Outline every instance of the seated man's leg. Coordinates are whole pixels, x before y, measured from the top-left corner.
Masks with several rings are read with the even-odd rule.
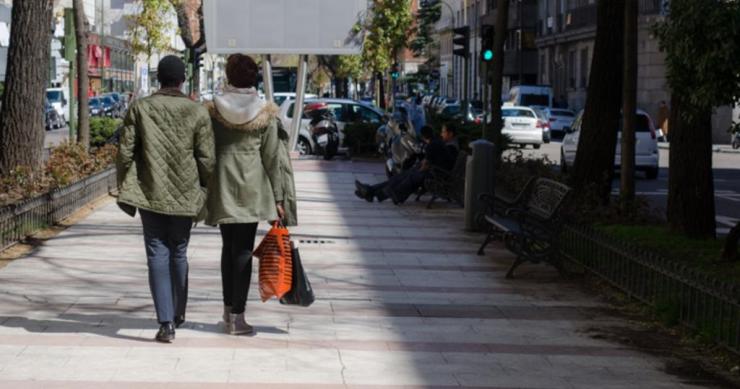
[[[356,193],[358,197],[364,198],[372,203],[373,198],[377,198],[380,203],[388,198],[388,196],[385,189],[390,186],[396,186],[407,179],[408,175],[414,170],[406,171],[391,177],[389,180],[373,185],[364,184],[358,181],[355,182],[356,186]]]
[[[428,175],[428,172],[414,169],[408,171],[406,175],[402,179],[388,184],[385,188],[385,193],[393,199],[394,203],[399,204],[405,202],[411,194],[415,193],[417,189],[423,185],[425,180]]]

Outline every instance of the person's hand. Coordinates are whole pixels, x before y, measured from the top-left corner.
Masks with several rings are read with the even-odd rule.
[[[277,204],[276,202],[276,209],[279,219],[282,220],[285,218],[285,211],[282,202],[278,202]]]

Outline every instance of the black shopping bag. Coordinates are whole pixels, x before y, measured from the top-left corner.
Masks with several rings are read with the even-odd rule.
[[[311,305],[315,299],[313,290],[301,262],[299,251],[291,241],[292,259],[292,275],[291,290],[284,295],[280,300],[280,304],[291,305],[297,305],[307,307]]]

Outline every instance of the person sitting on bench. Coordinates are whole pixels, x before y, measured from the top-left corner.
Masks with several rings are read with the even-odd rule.
[[[355,181],[356,188],[355,195],[372,203],[376,199],[381,202],[388,198],[392,199],[393,203],[397,205],[402,203],[421,186],[429,175],[432,166],[448,171],[452,170],[456,160],[459,148],[456,136],[458,130],[451,124],[444,124],[441,133],[441,139],[435,137],[432,128],[428,126],[421,127],[421,140],[426,143],[423,160],[411,169],[392,177],[387,181],[374,185],[370,185]]]

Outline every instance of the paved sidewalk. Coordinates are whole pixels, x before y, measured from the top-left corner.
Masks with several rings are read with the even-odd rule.
[[[258,333],[256,337],[233,337],[222,334],[219,261],[220,239],[216,228],[198,227],[194,232],[191,245],[190,296],[186,328],[178,330],[176,342],[166,346],[152,341],[157,328],[149,293],[140,224],[110,203],[26,257],[0,270],[0,388],[326,388],[688,388],[677,378],[662,372],[662,361],[585,334],[587,328],[625,324],[604,315],[604,307],[543,267],[522,267],[521,278],[509,282],[502,276],[512,257],[499,247],[491,246],[485,258],[474,255],[481,236],[462,232],[462,211],[443,203],[429,212],[420,204],[369,204],[353,197],[353,179],[374,180],[382,178],[382,165],[344,162],[296,161],[301,226],[292,230],[294,239],[301,241],[302,256],[318,297],[312,308],[283,307],[273,300],[262,304],[255,287],[251,292],[247,312]]]

